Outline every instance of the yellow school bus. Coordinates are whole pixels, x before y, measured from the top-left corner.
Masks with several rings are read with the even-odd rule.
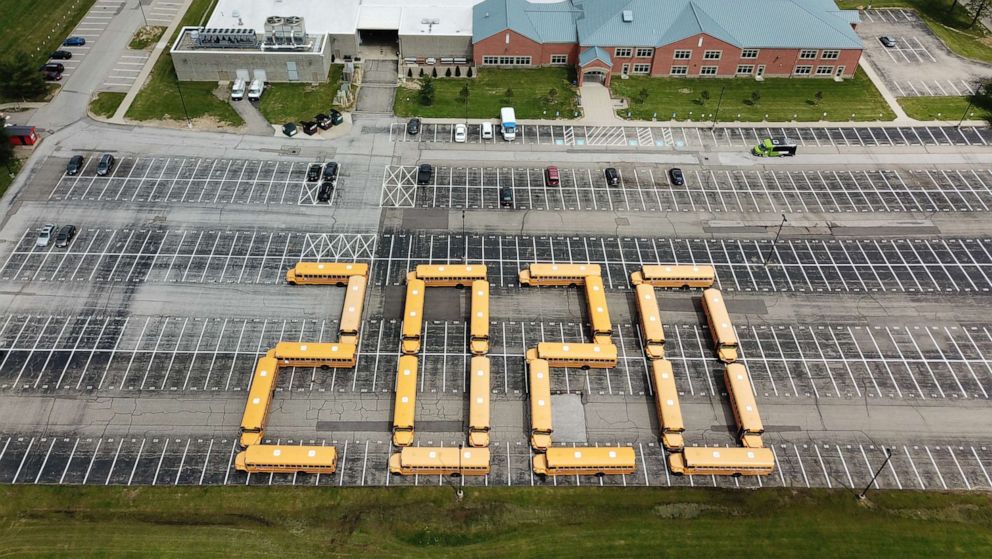
[[[586,369],[593,368],[612,368],[616,366],[617,360],[617,347],[611,344],[575,343],[562,343],[540,342],[537,348],[537,355],[539,359],[547,360],[550,367],[573,367]]]
[[[602,279],[598,276],[591,276],[586,279],[584,287],[591,329],[591,335],[595,340],[597,344],[604,344],[611,343],[612,327]]]
[[[677,389],[673,374],[671,362],[663,359],[657,359],[652,362],[652,381],[654,389],[655,404],[660,426],[662,443],[669,451],[677,451],[684,447],[683,433],[685,429],[681,411]]]
[[[529,267],[519,272],[518,276],[521,284],[537,286],[574,286],[583,285],[589,276],[601,276],[600,266],[595,264],[568,264],[546,263],[531,263]]]
[[[345,285],[351,276],[358,276],[367,277],[369,268],[368,264],[360,263],[300,262],[287,271],[286,278],[288,283],[298,285]]]
[[[721,292],[716,289],[705,289],[702,300],[709,328],[715,347],[716,357],[726,363],[736,362],[738,351],[738,340]]]
[[[654,287],[671,288],[694,287],[707,288],[712,286],[715,282],[715,274],[713,266],[699,265],[644,265],[640,271],[633,272],[631,276],[631,283],[636,286],[645,283]]]
[[[547,449],[547,453],[535,455],[532,460],[534,473],[543,476],[572,475],[610,475],[631,474],[635,472],[636,466],[636,459],[634,450],[630,447],[555,447]]]
[[[468,439],[469,445],[473,447],[485,447],[489,446],[490,416],[490,359],[483,356],[476,356],[471,359],[470,368],[469,434]]]
[[[758,410],[747,371],[743,365],[739,363],[726,364],[724,378],[735,419],[738,427],[737,435],[744,447],[759,448],[763,446],[761,434],[765,431]]]
[[[413,443],[414,435],[414,423],[416,404],[418,361],[416,356],[401,356],[398,363],[395,393],[393,425],[393,444],[397,446],[407,446]]]
[[[264,357],[260,358],[254,372],[241,424],[240,446],[245,447],[260,444],[263,438],[269,410],[274,394],[278,373],[278,363],[274,356],[274,351],[269,351]]]
[[[448,475],[483,476],[490,473],[490,452],[488,448],[429,447],[406,447],[389,457],[389,472],[395,475]]]
[[[423,316],[425,289],[425,283],[418,279],[408,279],[407,284],[404,315],[402,326],[402,353],[409,355],[413,355],[419,352],[421,344],[421,338],[423,323]]]
[[[529,372],[529,384],[530,392],[529,396],[531,427],[531,446],[538,451],[545,451],[551,446],[552,422],[550,377],[548,361],[536,359],[529,362],[528,368]]]
[[[348,281],[347,292],[344,300],[339,329],[339,342],[357,345],[359,332],[361,324],[367,281],[364,276],[352,276]]]
[[[257,445],[253,445],[238,453],[235,460],[235,466],[237,470],[252,473],[290,473],[333,474],[336,469],[336,451],[334,446]]]
[[[470,350],[475,355],[484,355],[489,351],[490,325],[489,321],[490,285],[488,281],[479,280],[472,283],[472,293],[470,309],[471,314],[470,323]]]
[[[475,281],[487,279],[487,265],[479,264],[462,265],[456,264],[443,264],[441,265],[417,265],[416,270],[416,278],[422,280],[428,287],[447,287],[468,286]]]
[[[771,450],[767,448],[686,447],[683,451],[669,454],[669,466],[672,472],[677,475],[769,475],[774,469],[774,456]]]
[[[275,356],[279,361],[280,367],[307,367],[334,368],[350,368],[356,365],[356,344],[343,343],[278,342],[275,349]]]
[[[662,359],[664,355],[665,334],[661,320],[659,308],[653,287],[648,284],[636,285],[635,290],[643,347],[647,358],[651,360]]]

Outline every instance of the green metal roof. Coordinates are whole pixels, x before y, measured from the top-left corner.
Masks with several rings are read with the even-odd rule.
[[[862,49],[862,43],[850,25],[860,20],[856,11],[838,9],[831,0],[565,0],[557,2],[530,2],[526,0],[485,0],[473,8],[473,43],[509,29],[542,43],[564,43],[577,42],[582,46],[662,46],[703,33],[739,47],[770,48],[819,48]],[[624,12],[629,12],[632,21],[624,21]]]

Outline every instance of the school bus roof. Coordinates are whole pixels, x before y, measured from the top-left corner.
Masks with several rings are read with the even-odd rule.
[[[430,447],[404,447],[400,452],[400,464],[407,467],[433,467],[446,468],[475,467],[475,468],[488,466],[490,462],[490,449],[484,448]]]
[[[486,265],[480,264],[460,265],[456,264],[447,264],[443,265],[418,265],[416,268],[416,275],[418,279],[463,278],[472,278],[485,279],[487,276],[487,269]]]
[[[547,449],[546,454],[547,464],[552,467],[593,466],[591,465],[605,466],[636,465],[635,453],[632,447],[552,447]]]
[[[573,343],[562,343],[542,342],[538,344],[537,353],[539,358],[544,360],[553,359],[610,359],[615,360],[617,356],[617,347],[613,344]]]
[[[774,456],[771,450],[767,448],[715,447],[685,447],[683,451],[686,465],[701,467],[739,466],[754,467],[764,467],[769,468],[774,467]]]
[[[295,267],[296,274],[307,275],[354,276],[352,275],[367,276],[369,265],[365,263],[355,263],[349,262],[345,263],[327,262],[298,262]]]
[[[680,265],[671,264],[667,265],[644,265],[642,268],[642,277],[647,280],[673,277],[684,278],[691,277],[708,278],[714,276],[714,270],[712,266],[704,265]]]
[[[414,425],[416,402],[418,359],[414,356],[404,355],[398,360],[394,416],[394,426],[402,428],[408,428]]]
[[[601,276],[600,266],[596,264],[568,264],[546,263],[533,263],[528,266],[532,278],[549,277],[574,277]]]
[[[276,344],[275,353],[276,359],[345,359],[349,358],[355,354],[356,348],[355,344],[339,343],[284,342],[280,342]]]
[[[336,463],[336,449],[332,446],[266,445],[253,445],[244,450],[247,463],[262,464],[319,466],[332,465]]]
[[[717,289],[711,288],[703,291],[703,297],[714,327],[718,330],[718,333],[723,343],[737,343],[736,333],[733,327],[721,292]]]

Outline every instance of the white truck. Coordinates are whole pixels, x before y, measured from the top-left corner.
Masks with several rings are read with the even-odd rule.
[[[511,141],[515,139],[516,133],[516,123],[515,112],[512,107],[504,107],[500,109],[501,123],[501,133],[505,141]]]

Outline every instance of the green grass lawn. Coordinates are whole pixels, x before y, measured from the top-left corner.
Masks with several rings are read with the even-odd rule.
[[[191,118],[211,118],[221,122],[237,126],[243,124],[243,120],[226,101],[216,97],[212,92],[217,86],[216,82],[181,82],[182,99],[177,88],[178,80],[167,49],[157,61],[148,80],[126,113],[127,118],[140,121],[155,120],[185,120],[182,100]],[[214,0],[194,0],[170,42],[174,42],[179,31],[183,26],[198,25],[207,14]]]
[[[135,50],[141,50],[148,49],[156,44],[168,28],[164,26],[142,26],[134,34],[127,48]]]
[[[328,557],[462,558],[467,557],[688,557],[837,558],[860,557],[884,558],[985,557],[992,555],[992,505],[987,494],[977,493],[874,492],[869,503],[858,503],[852,491],[790,490],[729,491],[709,489],[609,488],[504,488],[466,489],[463,501],[455,502],[451,488],[194,488],[27,486],[0,487],[0,530],[6,556],[91,558],[96,557]]]
[[[109,118],[113,116],[123,100],[126,94],[122,92],[99,92],[90,103],[89,107],[90,111],[97,115]]]
[[[897,99],[909,117],[921,120],[960,120],[969,104],[969,98],[964,96],[941,96],[939,97],[904,97]],[[966,120],[984,120],[992,116],[986,111],[973,105],[966,116]]]
[[[556,68],[524,69],[495,69],[483,68],[478,70],[474,78],[439,78],[435,80],[436,97],[432,106],[424,106],[419,101],[419,89],[398,88],[393,111],[400,116],[410,116],[462,118],[499,118],[499,108],[506,106],[514,106],[517,118],[526,119],[555,118],[556,112],[560,112],[560,118],[573,118],[573,111],[577,110],[576,88],[570,84],[575,78],[574,69]],[[466,83],[471,90],[467,107],[461,100],[459,93]],[[559,92],[554,103],[549,103],[547,97],[552,87]],[[506,97],[507,88],[512,89],[512,96]]]
[[[16,160],[10,164],[10,169],[4,166],[0,166],[0,198],[2,198],[8,188],[12,183],[20,170],[21,164],[20,160]]]
[[[954,52],[965,57],[992,63],[992,43],[989,32],[979,21],[974,27],[970,27],[972,16],[959,1],[953,10],[949,10],[954,0],[871,0],[872,8],[896,7],[901,8],[913,8],[919,13],[932,31]],[[853,10],[859,6],[867,6],[868,0],[835,0],[840,7]]]
[[[319,113],[328,113],[340,84],[342,69],[342,65],[333,65],[329,73],[327,82],[315,86],[305,83],[272,83],[266,88],[259,105],[260,111],[270,123],[279,124],[291,121],[298,122],[311,119],[315,115]]]
[[[96,1],[93,0],[59,0],[29,1],[21,0],[0,0],[0,54],[22,47],[36,57],[39,64],[47,59],[49,53],[58,49],[62,42]]]
[[[630,110],[633,119],[651,119],[656,112],[658,120],[712,120],[718,104],[721,88],[725,89],[719,112],[719,121],[760,121],[766,119],[770,121],[815,121],[823,119],[837,121],[857,120],[892,120],[894,115],[870,80],[860,70],[854,78],[837,83],[830,79],[799,78],[767,78],[763,82],[737,78],[728,79],[632,77],[626,80],[614,79],[611,85],[613,95],[630,99]],[[642,104],[636,98],[642,89],[648,90],[648,96]],[[753,91],[759,92],[760,98],[755,104],[750,100]],[[822,100],[815,103],[816,91],[822,91]],[[708,92],[709,99],[705,101],[703,91]],[[621,116],[626,116],[626,111],[620,111]]]

